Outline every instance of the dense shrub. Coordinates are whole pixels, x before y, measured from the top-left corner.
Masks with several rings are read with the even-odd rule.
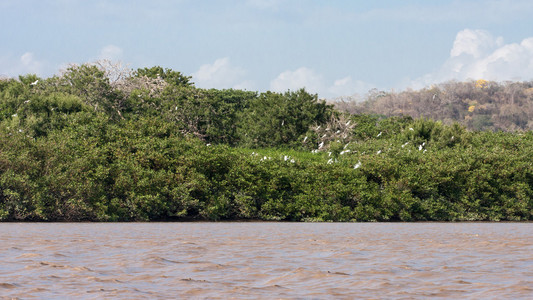
[[[181,73],[157,67],[139,70],[126,80],[130,86],[111,83],[105,72],[94,66],[71,67],[63,76],[44,79],[31,75],[0,81],[0,220],[60,221],[223,220],[248,219],[306,221],[412,221],[533,220],[533,133],[471,132],[456,123],[449,125],[428,119],[340,113],[303,90],[284,93],[260,93],[235,90],[197,89]],[[155,76],[169,81],[162,85],[136,81],[132,78],[151,78]]]

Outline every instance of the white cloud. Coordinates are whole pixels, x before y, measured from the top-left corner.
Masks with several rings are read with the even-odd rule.
[[[31,52],[26,52],[17,58],[7,56],[0,58],[0,64],[1,76],[13,77],[18,75],[33,74],[41,75],[42,76],[45,71],[47,65],[46,61],[40,60],[35,58],[35,55]]]
[[[450,80],[458,80],[458,81],[483,79],[497,81],[505,81],[509,80],[518,81],[533,80],[533,37],[526,38],[520,43],[513,43],[505,44],[502,37],[495,37],[489,31],[464,29],[458,33],[451,49],[450,56],[444,64],[435,72],[427,74],[415,80],[411,85],[415,88],[420,88],[432,84]]]
[[[496,38],[491,35],[490,32],[483,30],[474,30],[466,29],[461,31],[457,34],[450,53],[451,57],[456,57],[464,54],[473,56],[475,58],[479,58],[489,53],[497,47],[503,45],[503,37],[498,37]]]
[[[119,47],[115,45],[107,45],[101,49],[99,53],[98,58],[99,59],[111,60],[112,61],[121,59],[123,52],[123,50]]]
[[[196,86],[204,88],[211,88],[224,89],[228,88],[241,89],[252,89],[253,85],[252,81],[244,79],[246,72],[244,69],[232,65],[228,57],[218,59],[212,64],[205,64],[200,67],[198,71],[192,74],[193,80]]]
[[[333,83],[328,83],[321,74],[317,73],[313,70],[305,67],[301,67],[293,71],[288,70],[278,75],[278,77],[271,81],[270,88],[272,91],[279,92],[284,92],[288,90],[294,91],[304,87],[309,93],[317,93],[322,98],[327,98],[329,99],[344,96],[351,96],[357,94],[364,94],[374,87],[373,85],[359,80],[355,80],[350,76],[335,80]]]
[[[36,59],[35,60],[34,54],[30,52],[25,52],[20,58],[20,62],[22,69],[26,73],[30,73],[41,74],[43,70],[44,64],[45,63]]]
[[[375,87],[375,86],[366,82],[359,80],[355,80],[350,76],[340,79],[334,81],[333,85],[328,89],[329,94],[334,97],[347,96],[351,96],[357,94],[363,94],[367,93],[371,89]]]
[[[277,92],[283,92],[289,90],[295,91],[299,89],[304,88],[309,92],[313,93],[317,93],[324,90],[323,80],[322,76],[318,74],[311,69],[305,67],[301,67],[294,71],[287,70],[278,75],[275,79],[271,81],[270,86],[270,90]]]

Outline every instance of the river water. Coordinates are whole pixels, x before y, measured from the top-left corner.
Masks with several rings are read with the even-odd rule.
[[[259,223],[237,222],[230,223],[0,223],[0,298],[5,299],[19,298],[24,299],[175,299],[179,298],[240,299],[411,299],[415,298],[526,299],[533,297],[533,223]]]

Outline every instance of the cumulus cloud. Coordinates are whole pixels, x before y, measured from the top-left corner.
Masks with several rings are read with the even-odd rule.
[[[444,64],[435,72],[427,74],[413,82],[413,87],[418,88],[432,84],[449,80],[457,80],[482,79],[498,81],[505,81],[510,80],[517,81],[533,79],[533,37],[526,38],[519,43],[513,43],[505,44],[502,37],[495,37],[489,31],[466,29],[461,31],[457,34],[452,48],[450,52],[450,56]]]
[[[359,80],[354,80],[350,75],[341,79],[335,80],[332,86],[329,87],[328,91],[330,95],[334,97],[347,96],[351,96],[357,94],[361,95],[366,93],[370,90],[376,86],[369,83]]]
[[[242,68],[232,65],[228,57],[215,60],[215,62],[211,64],[205,64],[200,67],[198,71],[192,74],[193,80],[198,87],[223,89],[227,88],[242,89],[251,89],[253,85],[252,81],[244,79],[246,71]]]
[[[121,59],[123,52],[123,50],[119,47],[115,45],[107,45],[102,48],[99,53],[98,58],[99,59],[111,60],[112,61]]]
[[[42,75],[45,70],[47,64],[45,61],[37,59],[33,52],[26,52],[17,58],[7,56],[0,59],[0,69],[2,73],[0,75],[3,76],[9,77],[26,74],[33,74]]]
[[[271,81],[270,87],[271,91],[282,92],[289,90],[297,90],[304,87],[309,93],[317,93],[322,98],[334,98],[344,96],[351,96],[355,94],[364,94],[374,87],[373,85],[360,80],[356,80],[349,76],[335,80],[331,83],[326,81],[322,75],[317,73],[313,70],[305,67],[301,67],[293,71],[289,70],[281,73],[275,79]]]
[[[289,90],[297,90],[303,88],[312,93],[317,93],[324,90],[323,77],[311,69],[305,67],[301,67],[293,71],[287,70],[278,75],[275,79],[271,81],[270,86],[270,90],[278,92],[283,92]]]
[[[466,29],[461,31],[457,34],[452,48],[450,52],[451,57],[457,57],[464,54],[473,56],[474,58],[478,58],[483,56],[489,53],[496,47],[503,45],[503,38],[499,37],[495,38],[487,31],[481,30],[474,30]]]

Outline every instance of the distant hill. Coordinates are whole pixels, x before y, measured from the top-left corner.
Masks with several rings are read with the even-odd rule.
[[[483,130],[496,131],[521,131],[533,129],[533,81],[525,82],[505,82],[501,83],[483,80],[460,82],[450,81],[419,90],[408,90],[400,92],[386,92],[374,90],[370,91],[363,102],[356,102],[349,98],[341,99],[334,103],[335,107],[340,110],[355,114],[361,113],[394,116],[406,115],[415,118],[423,117],[441,121],[445,124],[457,122],[465,126],[470,130],[479,131]]]

